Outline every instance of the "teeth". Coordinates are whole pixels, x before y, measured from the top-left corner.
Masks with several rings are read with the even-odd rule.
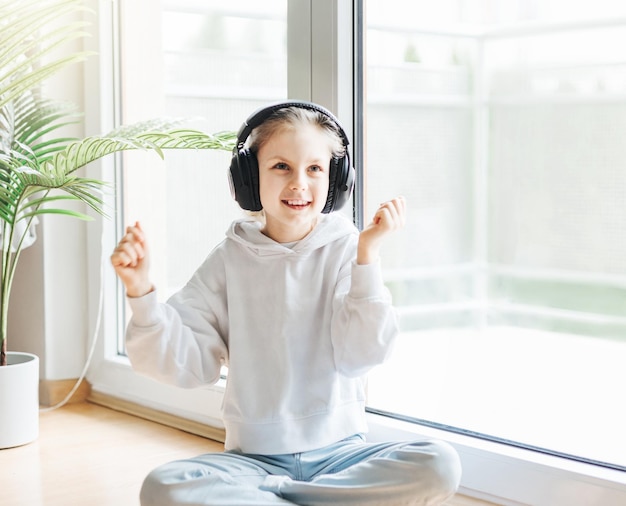
[[[303,200],[287,200],[287,203],[290,205],[296,206],[300,206],[308,204],[308,202]]]

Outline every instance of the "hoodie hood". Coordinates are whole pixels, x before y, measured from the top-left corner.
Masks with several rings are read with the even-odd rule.
[[[257,220],[248,218],[234,221],[226,233],[227,238],[236,242],[260,256],[283,256],[295,254],[307,254],[340,238],[345,238],[347,234],[358,234],[356,227],[343,215],[336,213],[320,215],[317,224],[309,234],[295,244],[291,243],[289,246],[281,244],[266,236],[261,231],[262,223]]]

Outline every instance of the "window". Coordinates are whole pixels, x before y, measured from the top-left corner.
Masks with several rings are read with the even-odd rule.
[[[614,21],[625,10],[621,3],[600,2],[587,12],[580,2],[572,10],[570,2],[505,2],[481,6],[468,2],[417,3],[368,1],[367,7],[367,198],[369,215],[381,199],[404,192],[410,205],[407,230],[385,253],[385,276],[400,312],[402,334],[392,360],[369,378],[369,403],[372,411],[518,445],[626,471],[625,415],[617,401],[626,378],[626,254],[626,173],[622,167],[626,154],[622,137],[626,120],[626,62],[621,51],[626,39],[626,23]],[[569,23],[555,15],[570,13]]]

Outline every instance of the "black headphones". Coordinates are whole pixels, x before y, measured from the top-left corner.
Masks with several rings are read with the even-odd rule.
[[[329,179],[329,190],[326,204],[321,213],[328,213],[340,209],[349,199],[354,185],[355,173],[354,169],[351,165],[347,147],[349,143],[347,136],[336,117],[329,111],[318,105],[310,102],[290,100],[263,107],[251,114],[241,127],[237,135],[237,143],[233,151],[229,173],[230,190],[233,197],[244,210],[253,211],[262,211],[259,190],[259,170],[256,155],[244,146],[252,130],[271,117],[276,111],[291,107],[296,107],[319,112],[325,115],[336,125],[345,149],[345,155],[341,158],[332,158],[330,162]]]

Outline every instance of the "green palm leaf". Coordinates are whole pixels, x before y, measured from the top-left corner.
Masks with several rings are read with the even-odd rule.
[[[162,158],[164,149],[211,149],[232,150],[236,141],[236,135],[231,132],[222,132],[214,134],[209,134],[194,130],[178,129],[160,132],[154,131],[130,135],[129,132],[140,131],[142,124],[138,124],[123,130],[119,130],[102,137],[89,137],[71,144],[63,151],[55,154],[51,161],[44,164],[44,171],[53,171],[64,174],[70,174],[89,163],[112,153],[129,150],[153,150]]]
[[[69,200],[83,202],[100,214],[104,214],[102,209],[103,201],[100,195],[107,184],[99,180],[70,176],[53,172],[45,173],[30,167],[21,167],[4,173],[5,178],[0,181],[0,217],[13,228],[19,221],[28,220],[35,216],[46,214],[61,214],[88,219],[85,214],[59,207],[50,207],[50,205]],[[63,194],[50,194],[50,190],[61,190]]]
[[[235,134],[231,132],[208,134],[199,131],[187,129],[176,129],[162,132],[156,131],[143,132],[146,128],[154,126],[155,122],[151,121],[121,128],[108,135],[100,137],[90,137],[72,143],[63,150],[40,162],[23,148],[6,153],[0,153],[0,217],[11,225],[33,216],[52,213],[63,214],[65,210],[48,205],[63,200],[79,200],[103,215],[101,193],[106,184],[100,180],[74,176],[74,172],[91,162],[113,153],[128,150],[151,150],[163,157],[163,149],[213,149],[232,150],[236,140]],[[65,198],[47,195],[50,190],[60,190],[66,193]],[[76,215],[76,211],[67,211],[67,215]],[[164,120],[158,120],[162,125]]]
[[[65,148],[75,138],[59,137],[52,137],[42,140],[42,138],[65,126],[75,123],[80,115],[76,113],[76,108],[74,104],[64,102],[38,99],[29,93],[0,109],[0,136],[4,139],[5,145],[31,158],[35,158],[41,162],[48,159],[55,153]]]
[[[15,102],[15,137],[21,142],[32,147],[33,151],[37,152],[35,142],[54,131],[71,124],[75,124],[82,115],[77,113],[77,109],[74,103],[40,99],[35,98],[30,94],[26,94]],[[70,139],[62,139],[67,143]],[[59,138],[51,140],[58,142]]]

